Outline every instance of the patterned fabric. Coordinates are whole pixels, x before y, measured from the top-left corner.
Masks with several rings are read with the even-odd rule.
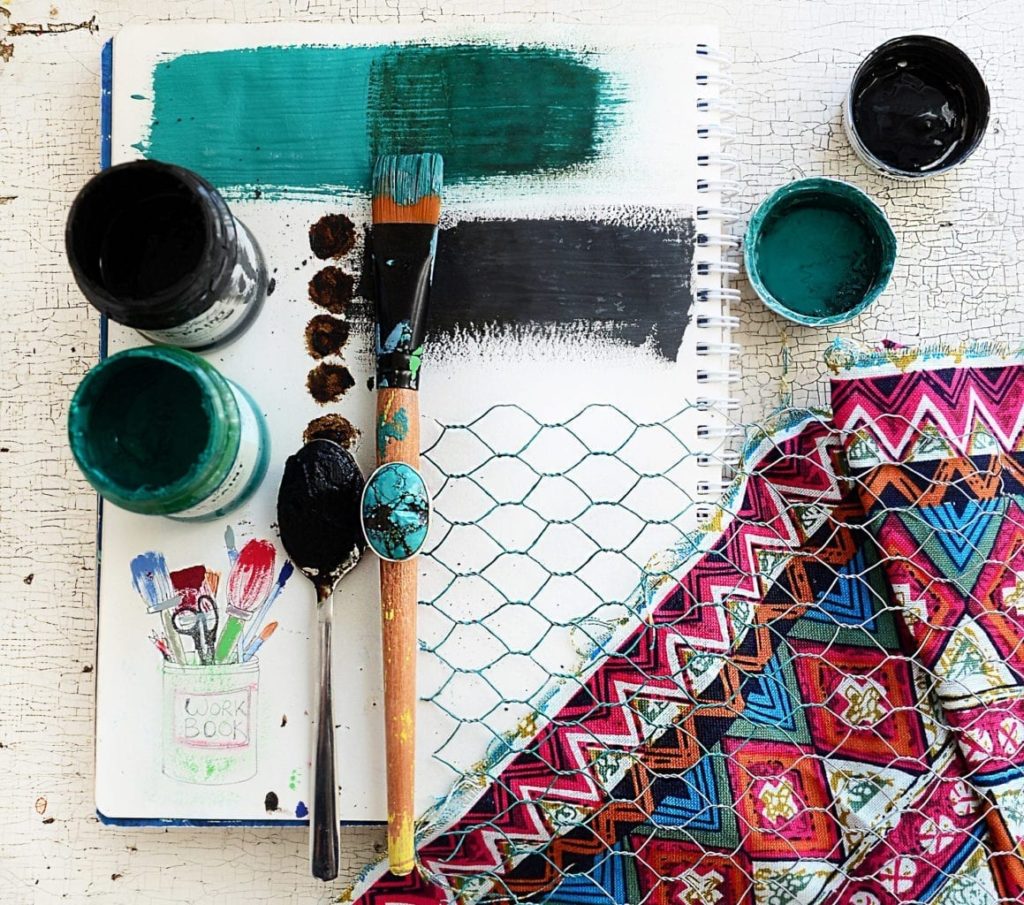
[[[894,349],[855,359],[839,349],[833,391],[834,423],[811,414],[751,446],[729,523],[680,572],[657,576],[647,615],[524,733],[529,740],[465,781],[453,797],[459,813],[421,833],[419,873],[400,879],[373,868],[357,895],[368,903],[497,902],[533,901],[562,905],[662,903],[676,905],[895,905],[908,902],[984,904],[1024,899],[1024,366],[961,354],[962,363]]]

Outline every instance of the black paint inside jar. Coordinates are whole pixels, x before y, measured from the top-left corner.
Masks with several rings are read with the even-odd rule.
[[[207,231],[202,210],[190,193],[180,190],[162,192],[130,199],[114,214],[101,239],[99,254],[99,274],[103,284],[112,293],[129,299],[144,299],[170,288],[190,275],[197,268],[203,253]]]
[[[886,168],[910,175],[920,175],[948,170],[970,155],[983,137],[987,125],[990,103],[984,80],[969,58],[951,43],[929,36],[906,36],[883,44],[869,55],[857,70],[851,90],[850,107],[853,129],[865,150]]]
[[[197,349],[224,344],[241,333],[258,313],[266,291],[267,277],[262,255],[249,231],[235,219],[216,189],[197,174],[177,166],[147,159],[107,168],[90,179],[76,197],[68,217],[65,234],[67,255],[77,284],[91,304],[114,322],[143,331],[152,340]]]

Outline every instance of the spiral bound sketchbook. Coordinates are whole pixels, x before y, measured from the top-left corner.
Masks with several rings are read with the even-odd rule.
[[[403,426],[374,422],[372,306],[366,301],[364,255],[372,161],[380,153],[439,151],[445,156],[445,186],[428,338],[422,366],[423,472],[433,497],[434,517],[420,568],[417,796],[422,811],[447,794],[462,774],[530,733],[551,702],[572,690],[607,640],[644,617],[644,579],[667,569],[718,494],[731,437],[730,299],[728,188],[716,34],[708,29],[607,30],[567,27],[489,30],[263,25],[127,28],[113,40],[110,92],[110,162],[149,157],[187,166],[213,182],[259,241],[271,275],[271,291],[258,321],[239,341],[206,357],[250,392],[266,415],[272,441],[270,472],[256,497],[224,520],[197,524],[140,516],[105,505],[101,521],[97,687],[97,809],[108,822],[302,821],[309,802],[314,593],[301,574],[288,577],[275,526],[275,500],[284,460],[302,444],[304,433],[327,430],[350,446],[366,473],[373,467],[376,437]],[[377,566],[368,555],[336,591],[335,664],[340,809],[345,821],[383,821],[386,815]],[[208,593],[223,613],[231,563],[254,538],[275,544],[275,591],[262,625],[246,625],[246,640],[278,623],[254,656],[232,668],[190,666],[163,655],[165,625],[147,610],[154,572],[177,594]],[[133,331],[109,324],[105,352],[142,343]],[[338,342],[326,349],[314,339],[326,328]]]

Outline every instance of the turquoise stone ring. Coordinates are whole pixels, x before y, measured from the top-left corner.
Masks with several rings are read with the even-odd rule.
[[[379,466],[367,481],[362,494],[361,517],[363,531],[368,545],[380,558],[391,561],[403,561],[418,554],[426,541],[429,525],[431,504],[425,482],[419,472],[408,463],[392,462]]]

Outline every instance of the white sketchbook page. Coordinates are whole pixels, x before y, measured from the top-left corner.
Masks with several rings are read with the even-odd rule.
[[[105,507],[102,531],[97,720],[97,808],[108,817],[266,820],[295,819],[298,802],[308,803],[314,607],[312,586],[295,575],[272,610],[280,628],[259,654],[258,699],[252,714],[257,759],[254,778],[222,785],[181,782],[164,774],[162,662],[147,637],[158,625],[132,589],[128,562],[141,551],[161,550],[172,570],[200,563],[225,575],[224,525],[232,524],[240,547],[250,537],[274,538],[276,492],[285,457],[299,447],[306,422],[327,411],[338,411],[364,432],[355,454],[366,474],[373,468],[373,394],[365,388],[372,371],[372,351],[359,336],[350,341],[344,356],[357,384],[336,406],[319,407],[308,396],[303,382],[313,363],[304,349],[303,327],[317,309],[307,300],[307,282],[323,263],[309,253],[307,228],[325,213],[344,212],[360,226],[369,220],[368,198],[342,193],[322,200],[231,201],[232,211],[255,233],[278,283],[259,320],[241,340],[207,358],[250,391],[266,415],[273,439],[270,472],[254,499],[223,521],[187,525]],[[420,607],[420,639],[440,652],[421,652],[419,705],[417,794],[420,811],[447,792],[458,771],[480,761],[490,740],[511,728],[537,703],[552,674],[573,670],[584,642],[565,623],[593,612],[598,600],[567,576],[548,583],[538,599],[536,568],[505,553],[487,574],[488,582],[458,581],[437,606]],[[602,67],[618,70],[630,86],[632,130],[616,136],[594,169],[580,176],[515,181],[515,203],[508,186],[488,183],[445,187],[445,216],[458,219],[593,211],[646,202],[690,213],[696,204],[695,42],[715,42],[713,32],[534,29],[517,33],[430,32],[431,40],[521,40],[602,49]],[[660,421],[696,397],[695,329],[689,328],[675,364],[638,349],[584,347],[570,339],[510,345],[496,358],[493,344],[469,346],[438,361],[426,355],[421,392],[425,448],[438,437],[440,424],[466,424],[498,404],[517,403],[539,421],[562,421],[594,402],[615,404],[638,421]],[[336,593],[335,688],[341,816],[348,821],[385,819],[377,563],[368,555]],[[186,51],[263,45],[382,43],[424,37],[424,32],[394,28],[276,25],[130,28],[114,41],[112,160],[136,159],[150,119],[154,62]],[[635,516],[606,505],[592,512],[590,532],[611,546],[637,536],[628,552],[639,562],[677,538],[681,525],[638,527],[638,516],[661,520],[674,509],[652,485],[630,500]],[[494,541],[481,533],[435,525],[428,544],[437,558],[421,558],[421,598],[431,600],[452,577],[443,564],[480,565],[495,558]],[[635,446],[636,468],[650,473],[673,465],[676,482],[692,488],[705,474],[651,428]],[[588,583],[610,602],[627,599],[640,573],[622,557],[604,556],[586,562]],[[583,548],[559,525],[535,551],[550,570],[572,572],[582,560]],[[530,449],[530,464],[539,472],[558,471],[577,450],[566,432],[552,429]],[[488,517],[491,536],[513,550],[530,540],[530,515],[511,505]],[[448,474],[474,469],[480,450],[456,430],[431,454]],[[510,408],[492,414],[481,428],[496,449],[513,451],[528,425]],[[441,489],[436,506],[454,518],[479,516],[479,485],[455,481]],[[548,519],[571,518],[578,491],[552,480],[529,500]],[[493,495],[516,499],[515,460],[493,460],[476,478]],[[597,458],[580,479],[596,499],[622,484],[624,475]],[[599,411],[578,425],[594,449],[620,428]],[[140,344],[136,333],[111,324],[109,351]],[[519,605],[494,611],[501,598],[542,607],[557,628]],[[673,425],[697,449],[694,414]],[[433,493],[442,483],[436,467],[423,467]],[[272,790],[281,809],[268,814],[263,803]],[[597,616],[621,618],[622,606]],[[519,704],[501,705],[494,691]],[[344,264],[359,266],[359,249]],[[485,617],[485,631],[469,623]]]

